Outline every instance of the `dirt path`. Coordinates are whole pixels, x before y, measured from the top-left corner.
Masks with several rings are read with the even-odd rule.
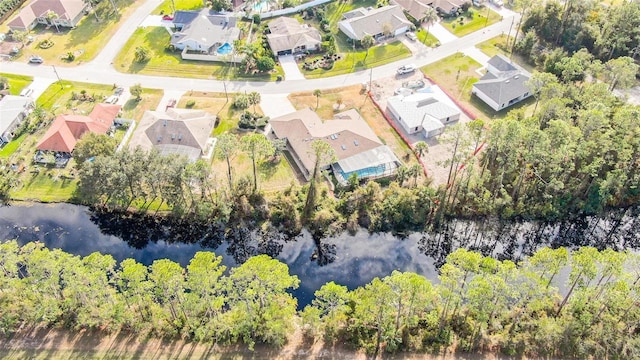
[[[326,346],[321,342],[305,341],[300,330],[294,333],[285,347],[277,350],[263,346],[256,346],[255,351],[250,351],[244,346],[222,346],[194,343],[181,340],[165,340],[153,338],[147,339],[135,334],[121,332],[113,334],[107,334],[97,331],[70,332],[65,330],[41,328],[22,329],[10,338],[0,338],[0,358],[5,359],[167,359],[321,359],[339,360],[345,359],[364,360],[368,358],[362,353],[353,351],[344,346]],[[430,360],[479,359],[499,359],[493,356],[487,357],[479,355],[456,356],[451,354],[432,356],[421,354],[385,356],[384,359]]]

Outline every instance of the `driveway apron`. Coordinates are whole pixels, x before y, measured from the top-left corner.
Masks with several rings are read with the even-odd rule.
[[[281,65],[285,74],[285,80],[303,80],[305,79],[303,75],[300,71],[296,63],[293,55],[282,55],[278,57]]]

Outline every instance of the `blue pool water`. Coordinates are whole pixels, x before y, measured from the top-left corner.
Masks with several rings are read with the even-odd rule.
[[[253,9],[258,12],[263,12],[268,10],[269,0],[261,0],[253,5]]]
[[[220,55],[225,55],[231,53],[233,49],[232,45],[228,43],[224,43],[224,44],[220,46],[217,50],[217,53]]]

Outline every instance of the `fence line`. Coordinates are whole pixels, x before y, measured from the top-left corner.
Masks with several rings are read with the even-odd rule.
[[[334,1],[335,0],[315,0],[310,2],[309,2],[296,6],[297,7],[283,9],[262,13],[259,14],[261,19],[266,19],[270,18],[289,14],[296,13],[302,10],[319,5],[320,5]]]

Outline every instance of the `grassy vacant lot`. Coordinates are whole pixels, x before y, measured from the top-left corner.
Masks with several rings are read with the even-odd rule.
[[[421,68],[424,73],[431,78],[442,88],[446,90],[461,103],[476,114],[480,118],[486,120],[504,117],[511,110],[524,107],[530,107],[534,100],[530,98],[507,109],[497,112],[492,109],[479,99],[471,94],[472,85],[481,77],[476,71],[482,66],[471,58],[466,56],[461,53],[457,53],[435,63],[426,66]]]
[[[488,7],[479,8],[477,7],[472,7],[466,13],[461,16],[443,19],[442,25],[455,35],[460,37],[476,31],[497,22],[501,20],[501,16],[497,13],[493,11]],[[461,24],[460,19],[464,19]]]
[[[118,0],[117,5],[120,13],[115,13],[109,1],[102,1],[96,7],[96,15],[92,13],[84,17],[75,29],[71,30],[60,27],[60,32],[57,32],[55,27],[46,28],[40,25],[33,30],[32,34],[35,38],[34,42],[26,46],[20,55],[20,60],[26,61],[30,55],[35,54],[40,55],[45,60],[45,64],[68,65],[74,65],[91,60],[102,50],[104,46],[115,33],[122,20],[126,19],[143,2],[131,0]],[[40,42],[47,39],[52,41],[54,45],[47,49],[42,49],[38,46]],[[70,62],[60,59],[69,52],[73,52],[76,57],[74,61]]]
[[[0,77],[8,78],[9,90],[11,95],[19,95],[22,90],[26,87],[33,81],[33,77],[27,76],[17,75],[4,73],[0,73]]]
[[[67,201],[71,200],[77,184],[75,177],[73,160],[63,169],[31,164],[32,158],[35,153],[37,143],[46,131],[51,121],[47,123],[32,134],[25,134],[10,143],[0,151],[0,158],[4,158],[9,163],[21,166],[25,169],[19,176],[19,187],[11,192],[11,198],[18,200],[35,200],[48,202]],[[63,81],[51,85],[41,96],[36,103],[45,109],[51,118],[59,114],[67,113],[88,114],[95,105],[95,102],[83,102],[71,99],[73,93],[79,93],[83,90],[92,95],[98,100],[112,93],[112,86]],[[123,108],[123,117],[138,120],[144,111],[150,109],[155,109],[163,94],[163,90],[143,89],[142,101],[129,100]]]
[[[173,6],[175,6],[175,10],[200,10],[203,6],[203,0],[166,0],[151,13],[156,15],[165,14],[171,14],[174,12]]]
[[[375,105],[361,91],[361,85],[355,85],[349,87],[323,90],[319,98],[319,105],[316,111],[322,120],[332,120],[334,113],[334,107],[340,99],[343,104],[341,108],[345,110],[353,108],[357,109],[373,130],[378,136],[402,161],[407,162],[407,158],[414,162],[414,156],[404,156],[411,153],[410,149],[402,140],[392,127],[389,125]],[[316,106],[316,98],[312,92],[302,92],[289,95],[289,99],[297,110],[309,107],[315,110]]]
[[[213,62],[182,60],[180,52],[166,50],[170,43],[170,35],[164,27],[148,27],[137,29],[114,60],[114,66],[117,70],[127,73],[132,73],[150,75],[170,76],[196,78],[227,79],[237,80],[274,81],[277,76],[284,74],[279,66],[271,74],[261,74],[253,75],[245,74],[240,67],[221,62]],[[150,50],[150,61],[143,63],[134,62],[135,50],[140,45]]]

